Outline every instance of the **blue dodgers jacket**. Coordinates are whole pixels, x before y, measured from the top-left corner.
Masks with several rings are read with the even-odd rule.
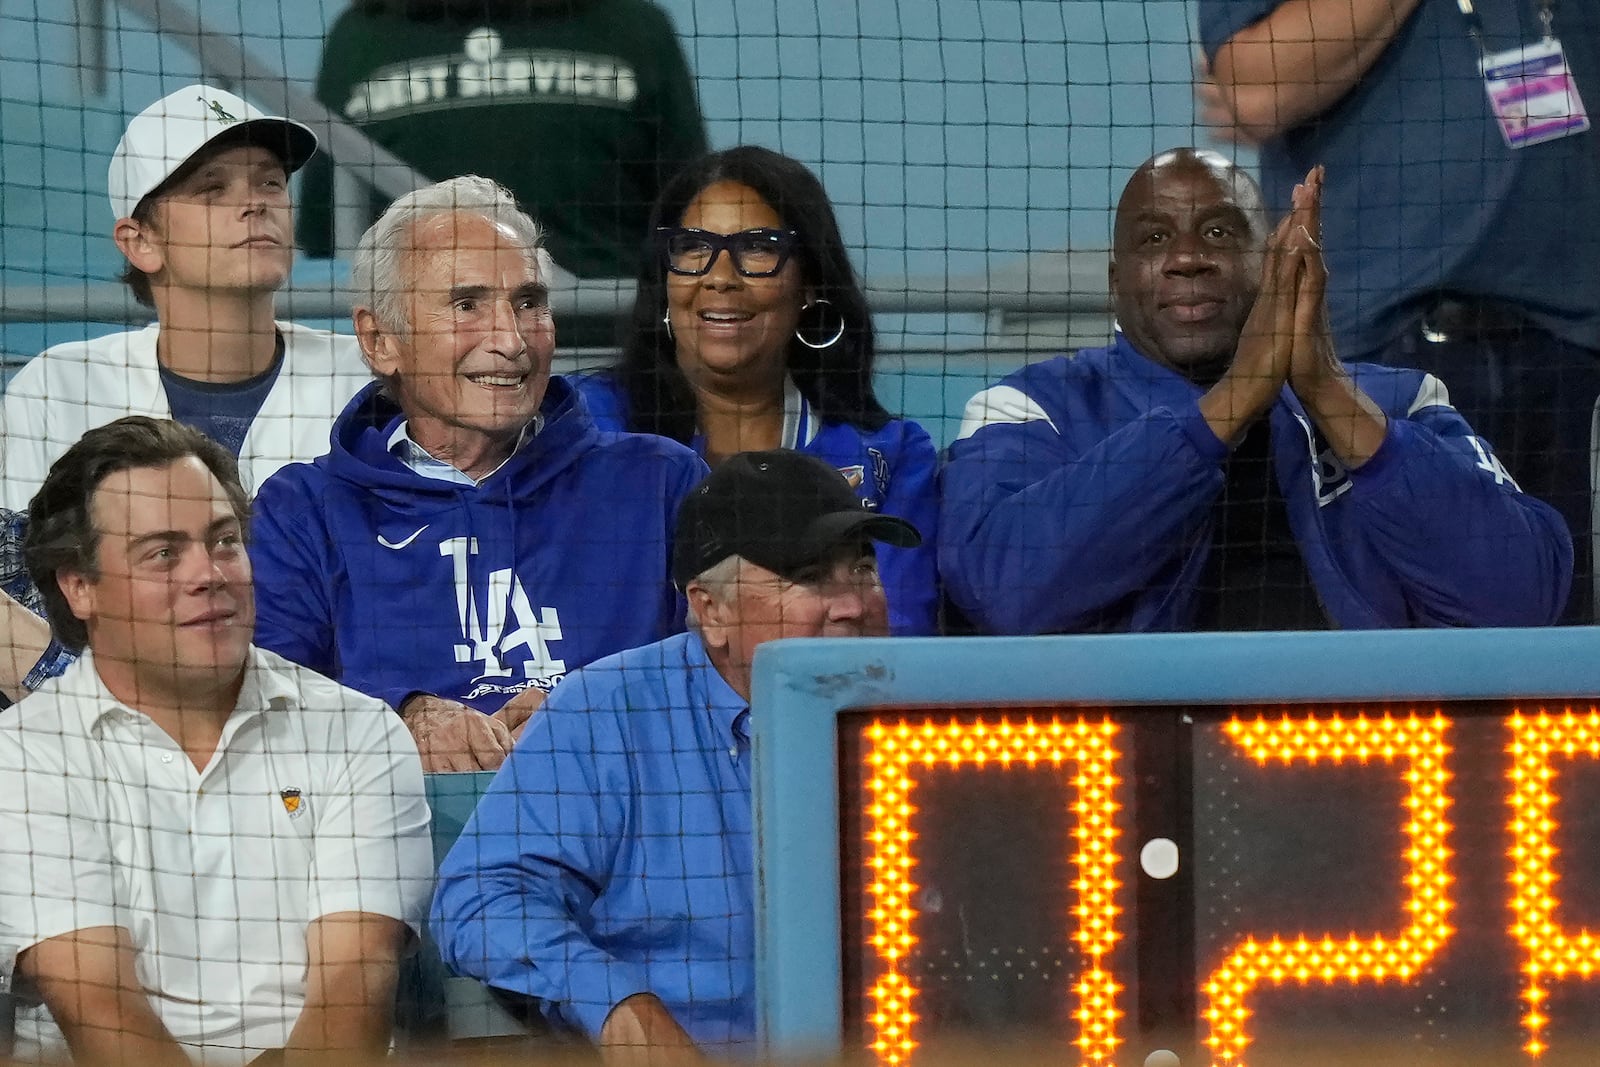
[[[312,463],[290,464],[267,481],[256,497],[251,551],[257,581],[257,644],[398,707],[411,693],[429,693],[493,712],[524,687],[552,688],[569,670],[682,629],[682,606],[670,580],[670,539],[679,502],[706,474],[706,466],[687,448],[654,436],[603,432],[594,427],[573,387],[552,377],[541,411],[545,422],[500,469],[473,487],[426,478],[408,469],[387,447],[402,413],[374,384],[356,395],[334,425],[331,452]]]
[[[1020,633],[1178,630],[1190,625],[1211,539],[1212,505],[1222,488],[1227,450],[1197,409],[1203,389],[1141,354],[1120,333],[1113,345],[1028,366],[971,399],[945,469],[939,565],[952,600],[991,633]],[[1420,371],[1355,364],[1347,367],[1357,383],[1389,416],[1387,436],[1376,454],[1356,471],[1343,468],[1287,386],[1269,413],[1273,460],[1291,528],[1324,607],[1335,624],[1348,628],[1548,624],[1557,618],[1567,597],[1572,565],[1571,535],[1555,509],[1522,493],[1490,448],[1449,404],[1444,385]]]
[[[937,581],[938,453],[925,429],[912,420],[894,419],[877,431],[866,431],[847,424],[824,421],[812,413],[809,404],[792,382],[786,383],[785,416],[781,446],[813,455],[836,467],[850,480],[868,507],[909,520],[923,536],[921,546],[910,549],[879,545],[875,548],[890,610],[890,632],[898,637],[936,634],[939,593]],[[597,424],[604,429],[625,430],[629,419],[628,404],[615,377],[609,371],[575,377],[574,381]],[[703,455],[704,441],[697,435],[690,445]]]
[[[570,676],[531,719],[442,864],[432,910],[432,931],[447,965],[494,987],[535,996],[546,1014],[596,1038],[611,1008],[634,993],[653,992],[702,1049],[714,1054],[752,1050],[755,1035],[754,876],[748,705],[713,668],[697,635],[683,634],[600,661]]]

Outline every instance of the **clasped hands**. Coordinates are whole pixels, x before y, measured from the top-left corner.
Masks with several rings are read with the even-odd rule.
[[[532,714],[545,700],[547,692],[531,686],[511,697],[496,713],[485,714],[460,702],[427,694],[415,694],[404,702],[399,710],[418,747],[425,773],[495,770],[505,760]]]
[[[1260,290],[1240,334],[1232,364],[1202,400],[1202,411],[1219,438],[1234,446],[1252,424],[1272,407],[1284,384],[1288,384],[1342,463],[1352,470],[1371,458],[1384,439],[1388,423],[1380,408],[1358,388],[1336,354],[1326,307],[1327,270],[1321,243],[1321,199],[1324,171],[1318,164],[1294,187],[1291,210],[1265,243]]]

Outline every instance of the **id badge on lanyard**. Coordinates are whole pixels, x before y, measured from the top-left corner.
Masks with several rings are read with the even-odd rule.
[[[1493,53],[1482,51],[1481,23],[1472,0],[1456,0],[1470,35],[1480,48],[1479,65],[1489,103],[1508,147],[1516,149],[1588,131],[1590,123],[1560,42],[1552,33],[1555,0],[1540,0],[1539,12],[1544,31],[1543,39],[1536,43]]]

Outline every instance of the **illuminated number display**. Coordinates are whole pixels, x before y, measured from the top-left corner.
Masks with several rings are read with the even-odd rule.
[[[871,987],[870,1046],[884,1064],[903,1064],[916,1045],[918,987],[901,966],[917,942],[917,836],[911,828],[918,783],[930,777],[967,768],[1022,771],[1071,767],[1070,834],[1061,841],[1075,868],[1069,926],[1086,963],[1075,983],[1077,1042],[1086,1063],[1109,1063],[1118,1042],[1116,1034],[1118,985],[1106,967],[1106,957],[1118,939],[1116,789],[1118,785],[1116,727],[1108,721],[1021,721],[1002,718],[991,722],[873,723],[866,731],[869,747],[865,759],[869,767],[866,839],[871,842],[869,897],[870,943],[878,960],[878,977]]]
[[[1520,965],[1526,1053],[1537,1058],[1549,1049],[1547,1003],[1551,981],[1593,977],[1600,962],[1600,941],[1585,928],[1572,933],[1562,928],[1556,911],[1560,892],[1555,861],[1559,850],[1553,839],[1559,817],[1556,811],[1558,766],[1575,758],[1600,759],[1600,716],[1592,712],[1580,717],[1569,711],[1564,714],[1514,715],[1510,718],[1509,763],[1510,846],[1511,932],[1523,951]]]
[[[1007,709],[978,713],[856,713],[840,716],[844,990],[846,1042],[895,1067],[912,1067],[928,1047],[1018,1038],[1062,1045],[1062,1063],[1139,1065],[1160,1048],[1165,1064],[1269,1067],[1306,1062],[1308,1052],[1358,1049],[1362,1064],[1600,1063],[1600,845],[1600,711],[1463,702],[1460,706]]]
[[[1207,1039],[1216,1063],[1239,1063],[1249,1042],[1247,994],[1261,983],[1407,980],[1414,977],[1450,938],[1449,809],[1446,725],[1444,717],[1372,720],[1333,718],[1229,720],[1223,731],[1259,766],[1354,762],[1396,768],[1406,784],[1398,814],[1404,829],[1403,882],[1394,888],[1402,904],[1394,932],[1367,935],[1297,934],[1290,940],[1274,934],[1267,942],[1248,936],[1205,981]]]

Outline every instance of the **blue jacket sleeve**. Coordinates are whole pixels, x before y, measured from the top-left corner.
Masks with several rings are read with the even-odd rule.
[[[917,423],[903,419],[896,454],[888,458],[891,477],[883,499],[882,512],[909,520],[922,535],[922,545],[914,549],[879,547],[880,568],[890,610],[891,633],[896,636],[922,636],[936,633],[939,596],[937,569],[938,499],[938,454],[927,432]]]
[[[254,503],[249,551],[254,573],[257,618],[254,643],[328,677],[339,679],[329,588],[328,538],[315,517],[321,512],[295,464],[270,477],[260,489]],[[396,707],[387,694],[371,694]]]
[[[1566,523],[1554,508],[1521,492],[1489,446],[1454,408],[1436,404],[1422,409],[1409,419],[1391,418],[1388,436],[1376,455],[1351,475],[1353,500],[1366,536],[1391,567],[1401,586],[1414,625],[1523,626],[1556,622],[1565,605],[1572,577],[1573,549]]]
[[[1200,42],[1206,56],[1212,59],[1227,40],[1240,31],[1263,19],[1281,4],[1284,0],[1200,0],[1198,11],[1198,26]]]
[[[941,575],[954,602],[986,631],[1001,634],[1028,634],[1128,627],[1127,620],[1108,616],[1125,598],[1146,588],[1160,571],[1180,566],[1195,544],[1223,482],[1222,463],[1228,453],[1191,401],[1179,409],[1157,408],[1078,451],[1045,417],[986,425],[952,445],[944,474],[939,557]],[[968,407],[969,419],[986,398],[980,393]]]
[[[591,941],[584,919],[607,884],[628,820],[627,798],[634,794],[617,716],[607,708],[586,709],[581,674],[558,687],[531,720],[441,866],[431,914],[431,929],[447,966],[497,988],[534,996],[546,1013],[596,1038],[612,1007],[629,996],[650,990],[643,967],[616,959]]]

